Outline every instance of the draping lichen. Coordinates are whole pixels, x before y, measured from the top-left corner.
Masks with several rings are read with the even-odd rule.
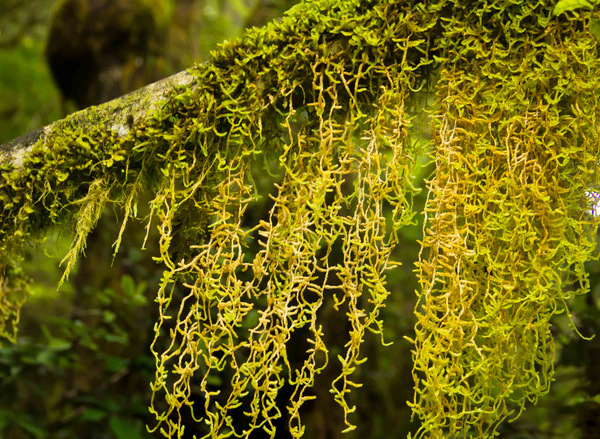
[[[413,411],[424,421],[417,437],[493,437],[499,422],[506,417],[517,418],[528,400],[532,402],[548,391],[553,371],[554,345],[550,331],[550,317],[565,310],[566,300],[589,289],[583,263],[593,256],[595,221],[587,212],[586,190],[594,185],[599,154],[598,117],[598,96],[600,67],[596,41],[583,31],[581,20],[553,21],[547,2],[481,2],[481,8],[461,12],[453,10],[453,20],[444,25],[447,34],[463,35],[461,39],[439,39],[440,79],[437,84],[439,105],[432,116],[434,122],[436,175],[431,180],[422,253],[419,265],[421,285],[417,313],[415,364],[416,391]]]
[[[178,88],[149,116],[132,122],[126,130],[117,130],[101,110],[90,124],[66,122],[25,158],[22,169],[3,163],[0,177],[2,277],[0,331],[7,333],[22,300],[14,259],[20,247],[54,224],[72,224],[76,235],[67,259],[67,274],[107,201],[123,205],[126,216],[134,217],[139,194],[149,187],[154,193],[147,230],[158,229],[160,253],[155,258],[164,271],[157,299],[160,314],[152,347],[157,366],[150,409],[158,421],[152,429],[170,438],[184,436],[184,417],[208,424],[208,437],[246,437],[259,428],[275,438],[274,421],[286,413],[293,438],[304,435],[301,412],[316,376],[335,361],[341,371],[331,388],[351,431],[349,392],[360,385],[352,380],[352,371],[365,360],[359,350],[366,330],[382,335],[381,309],[387,296],[386,273],[398,265],[390,258],[399,228],[413,221],[411,180],[421,148],[408,134],[413,118],[421,111],[418,90],[435,89],[438,100],[429,108],[433,135],[431,156],[437,166],[429,190],[419,271],[420,283],[414,355],[415,397],[412,410],[422,423],[416,437],[491,437],[502,419],[518,416],[525,404],[545,393],[552,378],[553,344],[548,320],[566,309],[567,298],[588,290],[583,263],[593,256],[596,219],[589,214],[588,192],[597,185],[599,73],[596,42],[577,11],[553,17],[550,1],[319,1],[304,2],[266,28],[249,30],[241,40],[222,44],[209,62],[191,69],[195,86]],[[346,348],[334,358],[325,344],[320,311],[328,300],[348,319]],[[304,358],[290,360],[287,348],[301,337],[306,346]],[[284,385],[295,389],[284,408],[277,399]],[[268,214],[251,222],[247,215],[260,202]],[[229,377],[225,385],[214,387],[214,376]]]
[[[245,437],[258,427],[275,436],[273,420],[283,415],[275,400],[285,382],[295,389],[288,407],[290,433],[296,438],[304,434],[299,410],[311,397],[309,389],[317,375],[330,361],[318,316],[323,302],[333,295],[336,307],[346,311],[351,328],[345,351],[337,356],[343,373],[332,383],[332,393],[347,415],[353,411],[346,400],[348,391],[357,386],[349,376],[362,359],[359,350],[365,330],[381,333],[380,309],[386,297],[385,272],[395,265],[388,259],[398,229],[412,220],[409,182],[416,152],[405,140],[410,118],[405,112],[405,101],[417,76],[413,63],[401,59],[389,67],[376,61],[391,55],[389,40],[377,40],[365,46],[364,36],[376,38],[375,32],[360,31],[361,22],[383,31],[386,25],[379,15],[393,12],[381,7],[359,14],[346,5],[317,22],[313,10],[297,11],[294,21],[303,16],[300,28],[312,29],[310,33],[294,35],[294,44],[282,44],[292,22],[284,21],[247,35],[243,42],[225,48],[225,60],[216,55],[211,65],[197,70],[200,87],[219,91],[220,99],[215,102],[213,96],[197,103],[193,146],[209,158],[199,167],[171,166],[164,170],[170,176],[154,202],[160,224],[164,263],[168,267],[158,297],[161,315],[156,334],[169,331],[172,342],[165,350],[157,352],[158,368],[153,389],[160,402],[152,406],[167,437],[182,434],[181,416],[172,417],[189,403],[190,382],[200,371],[206,418],[213,435]],[[269,216],[250,228],[244,223],[244,213],[254,200],[252,162],[273,163],[280,177],[271,196]],[[173,259],[168,251],[178,213],[198,210],[186,233],[203,238]],[[286,347],[301,329],[309,343],[305,359],[296,365],[290,363]],[[210,373],[231,367],[231,392],[225,397],[209,386]],[[188,138],[169,139],[173,155],[189,154]],[[256,38],[269,50],[268,61],[252,55]],[[234,426],[232,413],[242,409],[248,424]],[[178,289],[185,296],[176,311],[168,309]],[[407,35],[397,43],[416,46],[424,43]],[[397,15],[392,27],[414,20]],[[243,60],[244,69],[229,64],[229,59]],[[213,82],[227,74],[232,79],[226,84]],[[271,119],[263,117],[265,109],[272,106]],[[166,409],[157,409],[165,398],[169,403]],[[259,245],[251,252],[247,250],[253,240]],[[283,72],[296,71],[292,76],[280,76]],[[360,50],[359,59],[349,55]],[[387,217],[387,206],[394,206]]]

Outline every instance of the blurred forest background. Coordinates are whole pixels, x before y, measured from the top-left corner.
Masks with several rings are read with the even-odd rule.
[[[70,230],[58,230],[44,243],[27,249],[26,268],[33,280],[34,294],[23,309],[18,342],[14,345],[4,342],[0,349],[0,439],[45,438],[136,439],[160,436],[148,433],[145,425],[155,425],[148,409],[155,363],[149,349],[157,311],[153,301],[161,271],[150,258],[155,252],[150,242],[147,251],[140,251],[145,231],[142,223],[129,225],[120,252],[113,261],[113,247],[122,216],[118,209],[108,208],[89,241],[86,254],[68,283],[55,290],[62,273],[59,263],[68,248]],[[204,61],[220,41],[241,36],[245,27],[260,26],[284,14],[297,0],[0,0],[0,144],[87,106],[97,104]],[[377,337],[367,338],[363,349],[369,360],[355,373],[364,386],[354,393],[356,431],[342,436],[343,418],[328,389],[335,372],[325,371],[313,390],[319,398],[305,408],[306,438],[403,438],[417,427],[405,402],[412,399],[411,346],[402,336],[412,336],[415,290],[419,287],[413,267],[418,255],[423,218],[419,213],[414,226],[402,230],[402,243],[394,255],[404,266],[389,275],[390,296],[384,315],[387,340],[395,343],[384,348]],[[589,342],[581,339],[569,329],[569,320],[563,315],[555,320],[554,332],[557,350],[555,382],[550,393],[515,422],[501,426],[500,438],[600,438],[600,336]],[[587,336],[597,333],[600,326],[600,263],[589,263],[592,293],[569,304],[578,329]],[[333,358],[347,327],[330,311],[326,331]],[[186,427],[186,437],[205,435],[204,425],[191,422]],[[278,425],[277,438],[288,438],[285,418]],[[434,170],[423,159],[420,183]],[[422,211],[426,190],[415,201],[415,211]],[[416,125],[427,133],[424,119]],[[216,378],[213,386],[224,384]],[[282,410],[286,403],[283,391]]]

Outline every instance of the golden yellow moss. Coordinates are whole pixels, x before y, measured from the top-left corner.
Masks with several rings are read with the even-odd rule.
[[[444,24],[445,33],[462,37],[439,39],[440,79],[436,85],[439,105],[433,113],[436,174],[430,183],[429,199],[425,209],[426,225],[419,267],[422,289],[419,293],[414,360],[416,388],[413,410],[424,421],[417,437],[493,437],[500,420],[518,417],[527,401],[536,402],[538,396],[547,392],[553,373],[554,346],[549,321],[553,314],[564,312],[567,298],[589,290],[583,263],[592,257],[597,220],[590,216],[586,192],[596,184],[599,152],[598,119],[598,93],[600,68],[597,42],[585,31],[582,20],[556,20],[546,2],[491,2],[485,7],[452,12],[453,19]]]
[[[599,61],[597,42],[586,29],[589,12],[570,12],[553,18],[551,1],[317,1],[301,3],[282,19],[219,47],[209,63],[191,69],[197,86],[178,89],[150,117],[134,122],[128,134],[114,132],[102,114],[89,126],[62,124],[48,147],[35,149],[20,172],[5,164],[0,178],[2,263],[9,264],[21,245],[55,223],[75,223],[76,237],[69,261],[80,253],[105,201],[120,202],[131,217],[140,188],[150,186],[155,192],[147,227],[159,227],[163,278],[157,297],[160,314],[152,347],[157,363],[151,408],[158,421],[154,428],[170,438],[183,436],[182,416],[188,413],[211,427],[210,437],[247,437],[258,428],[275,436],[273,421],[287,410],[293,437],[304,435],[300,412],[316,376],[332,361],[340,362],[342,373],[332,383],[332,393],[344,411],[348,430],[353,429],[348,393],[360,384],[352,381],[352,372],[362,361],[360,347],[365,331],[383,332],[379,313],[387,298],[386,273],[398,264],[389,258],[399,229],[413,220],[411,179],[421,147],[407,136],[412,119],[422,111],[415,93],[435,86],[438,101],[429,109],[433,125],[432,157],[437,169],[431,181],[419,273],[422,289],[419,293],[414,358],[415,398],[411,405],[422,426],[415,437],[491,437],[502,419],[518,416],[526,403],[545,393],[552,378],[553,343],[549,328],[550,316],[564,311],[568,297],[588,291],[583,263],[592,257],[597,220],[590,215],[586,192],[597,186]],[[344,351],[332,358],[325,344],[318,309],[332,296],[351,327]],[[0,329],[6,334],[23,298],[13,287],[2,289]],[[286,347],[301,333],[308,346],[301,366],[289,361]],[[269,203],[269,216],[249,225],[245,213],[257,202]],[[266,168],[276,176],[266,202],[256,192]],[[212,378],[226,369],[230,378],[228,395],[210,385]],[[286,408],[278,406],[275,399],[285,382],[296,389]],[[17,285],[13,267],[3,269],[4,285]],[[191,391],[202,393],[204,407],[192,404]],[[233,424],[233,413],[241,412],[247,424]]]

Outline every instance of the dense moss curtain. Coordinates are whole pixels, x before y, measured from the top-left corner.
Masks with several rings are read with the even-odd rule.
[[[415,398],[410,404],[422,426],[415,437],[491,437],[501,420],[517,417],[527,404],[546,392],[552,379],[554,348],[549,322],[552,316],[566,311],[568,298],[589,290],[583,263],[594,256],[596,223],[589,199],[597,186],[599,61],[597,41],[588,30],[593,11],[577,10],[553,16],[553,1],[304,1],[268,27],[248,31],[241,40],[222,44],[209,63],[192,68],[195,87],[181,87],[144,119],[132,120],[129,127],[115,127],[101,115],[89,127],[73,123],[52,134],[49,145],[35,147],[21,163],[4,160],[0,179],[2,274],[0,330],[11,339],[26,292],[18,264],[19,248],[57,224],[73,224],[73,248],[66,258],[67,274],[107,202],[122,204],[128,218],[136,216],[138,196],[148,186],[155,192],[147,227],[160,229],[160,253],[155,257],[164,272],[157,298],[160,315],[155,327],[156,376],[151,407],[158,423],[152,428],[168,437],[183,437],[183,412],[211,426],[211,437],[247,437],[258,428],[275,437],[273,419],[287,415],[292,436],[303,436],[301,412],[316,376],[335,361],[341,371],[330,387],[345,416],[348,431],[354,428],[348,394],[358,387],[351,374],[364,360],[359,350],[366,331],[382,334],[381,308],[385,306],[387,274],[398,266],[391,256],[400,229],[413,221],[413,179],[417,158],[427,150],[436,170],[431,178],[418,274],[420,282],[414,355]],[[348,321],[345,350],[333,354],[324,343],[319,310],[328,299]],[[431,120],[432,142],[425,146],[410,134],[415,118],[425,112]],[[305,357],[290,363],[286,349],[292,343],[305,343]],[[212,374],[228,369],[230,381],[224,389],[211,386]],[[259,202],[268,206],[268,217],[250,221],[247,212]],[[284,383],[295,389],[285,408],[275,402]],[[204,403],[190,401],[191,385],[201,388]],[[435,95],[434,103],[424,109],[422,93]]]

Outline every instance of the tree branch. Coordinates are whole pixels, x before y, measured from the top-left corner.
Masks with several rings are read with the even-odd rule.
[[[42,147],[48,146],[54,135],[60,132],[65,125],[80,127],[86,127],[97,124],[99,120],[107,120],[111,122],[105,128],[112,130],[120,137],[127,135],[130,128],[136,120],[145,118],[167,95],[174,88],[184,86],[192,86],[193,78],[187,71],[183,71],[100,105],[87,108],[72,114],[63,119],[57,121],[0,145],[0,165],[11,163],[17,168],[21,168],[25,157],[37,143],[41,142]]]

